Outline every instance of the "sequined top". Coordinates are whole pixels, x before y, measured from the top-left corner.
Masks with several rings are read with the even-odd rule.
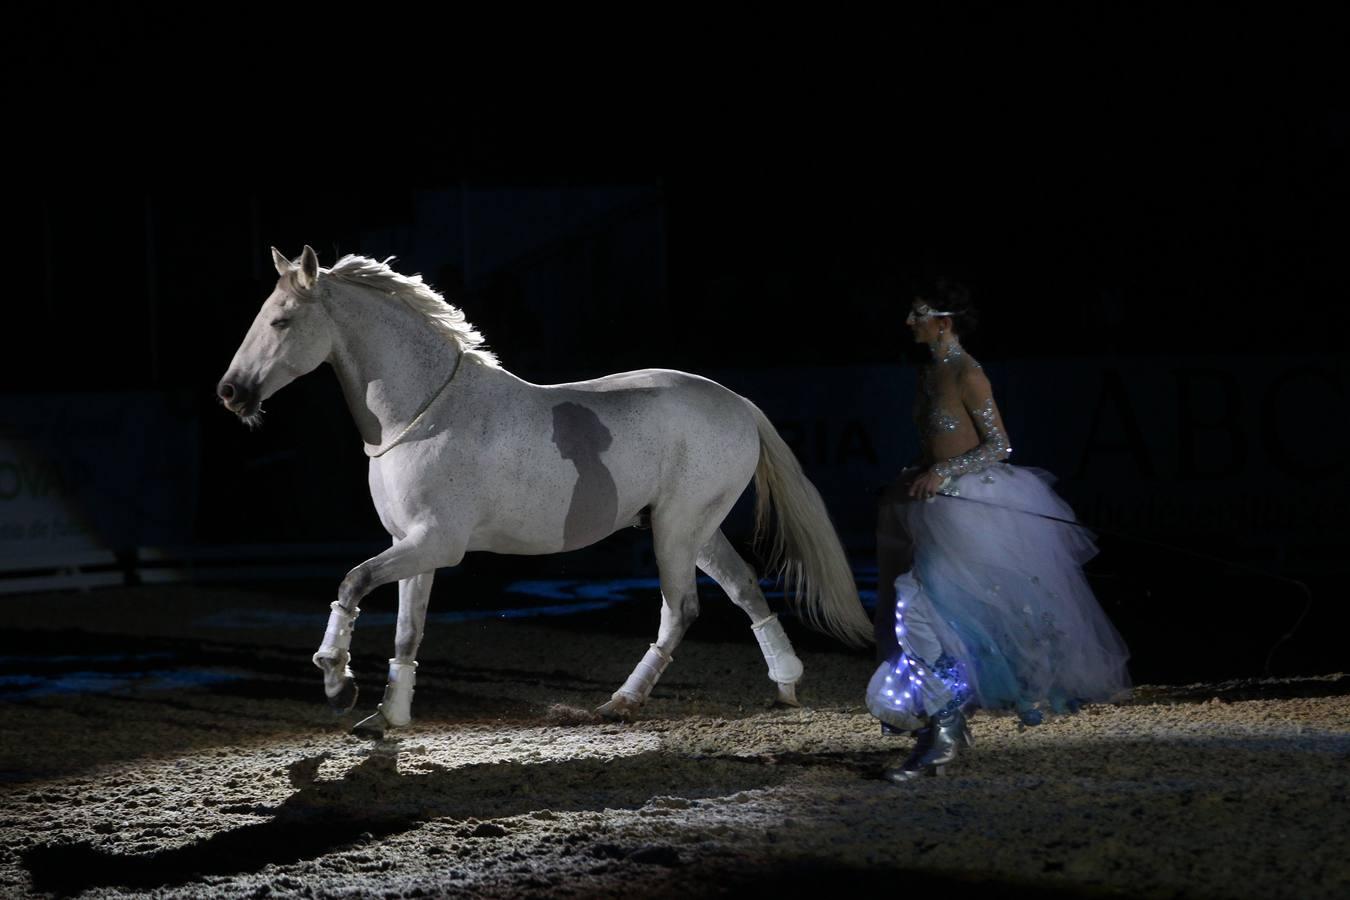
[[[933,460],[935,445],[960,439],[960,432],[969,421],[981,443],[969,451],[933,462],[933,471],[943,478],[981,471],[1011,456],[1011,448],[1003,429],[988,381],[979,363],[963,350],[957,342],[951,342],[943,356],[921,369],[915,408],[915,418],[928,458]]]

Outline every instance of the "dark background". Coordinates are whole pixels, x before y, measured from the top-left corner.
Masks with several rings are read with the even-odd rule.
[[[228,41],[210,23],[166,20],[123,8],[96,22],[25,12],[13,163],[6,177],[9,271],[0,389],[9,398],[150,392],[198,428],[194,506],[180,543],[222,545],[294,539],[280,511],[307,510],[306,540],[378,540],[378,524],[364,497],[364,465],[332,377],[305,379],[271,401],[268,427],[250,435],[214,406],[213,388],[273,280],[268,245],[294,255],[308,242],[330,266],[338,253],[397,254],[462,306],[516,374],[541,382],[651,365],[699,371],[910,364],[914,359],[903,324],[908,280],[940,271],[973,285],[984,321],[968,344],[986,364],[1114,359],[1135,367],[1222,358],[1254,371],[1340,356],[1346,326],[1350,113],[1325,100],[1327,22],[1148,21],[1130,14],[1062,23],[1062,37],[1023,17],[926,31],[915,23],[854,23],[790,39],[775,29],[740,42],[717,29],[649,59],[635,38],[603,55],[524,43],[481,60],[462,55],[466,39],[422,43],[406,56],[352,54],[353,33],[275,22]],[[1182,552],[1232,559],[1314,587],[1312,612],[1273,670],[1315,672],[1344,664],[1326,633],[1341,595],[1343,565],[1290,563],[1300,542],[1341,543],[1343,525],[1293,535],[1276,555],[1252,560],[1236,532],[1103,534],[1094,585],[1152,676],[1256,674],[1305,607],[1299,587]],[[476,273],[417,244],[427,209],[469,193],[489,201],[552,191],[593,208],[513,263]],[[1281,438],[1313,448],[1344,447],[1344,381]],[[1347,471],[1336,451],[1302,485],[1325,496],[1345,497]],[[1224,490],[1239,496],[1264,472],[1219,466]],[[1168,429],[1173,412],[1142,407],[1139,429]],[[527,242],[540,223],[525,215],[501,240]]]

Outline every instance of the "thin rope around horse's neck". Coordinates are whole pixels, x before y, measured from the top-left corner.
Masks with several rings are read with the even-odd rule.
[[[440,396],[449,386],[456,376],[465,354],[462,350],[457,357],[453,368],[448,378],[438,390],[424,403],[422,407],[404,428],[386,445],[381,449],[373,450],[369,444],[365,444],[365,454],[371,458],[379,458],[399,444],[421,420]]]

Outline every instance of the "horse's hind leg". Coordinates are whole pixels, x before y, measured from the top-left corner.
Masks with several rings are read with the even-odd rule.
[[[434,570],[399,581],[399,602],[395,642],[395,657],[389,660],[389,673],[384,696],[375,713],[355,725],[352,733],[382,738],[386,727],[403,727],[411,722],[411,705],[414,689],[417,664],[416,657],[423,636],[430,591],[434,577]]]
[[[768,666],[768,677],[777,684],[778,702],[796,706],[795,686],[803,672],[803,665],[795,653],[782,625],[767,604],[754,571],[736,551],[719,528],[699,551],[697,565],[720,585],[735,604],[750,617],[752,628]]]
[[[630,718],[645,701],[665,668],[672,660],[672,654],[699,611],[695,574],[695,552],[687,533],[675,528],[663,528],[654,523],[654,540],[663,602],[658,637],[625,682],[597,712],[608,718]]]

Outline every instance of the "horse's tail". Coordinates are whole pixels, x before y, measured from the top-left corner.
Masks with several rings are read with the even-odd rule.
[[[760,440],[760,453],[756,472],[755,539],[757,543],[767,535],[771,506],[777,510],[778,525],[769,554],[769,568],[783,577],[786,592],[798,612],[812,625],[852,645],[862,645],[874,640],[872,624],[861,606],[851,569],[819,492],[806,477],[797,459],[762,411],[747,401],[754,414]]]

